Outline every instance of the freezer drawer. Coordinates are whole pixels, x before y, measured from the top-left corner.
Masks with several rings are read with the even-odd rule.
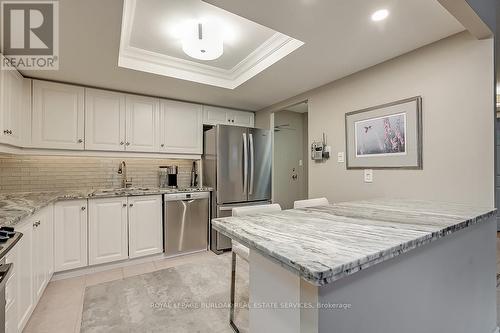
[[[174,255],[198,251],[207,249],[208,245],[209,202],[209,192],[195,193],[169,194],[164,195],[164,247],[166,255]]]
[[[219,254],[226,250],[230,250],[232,246],[231,239],[212,228],[211,229],[211,249],[214,253]],[[271,201],[260,201],[258,202],[250,202],[237,204],[233,204],[217,205],[216,212],[216,218],[221,218],[228,217],[232,216],[232,209],[235,207],[249,206],[269,204]]]

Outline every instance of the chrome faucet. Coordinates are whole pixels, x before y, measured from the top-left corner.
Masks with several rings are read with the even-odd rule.
[[[122,188],[128,188],[132,186],[132,179],[128,179],[127,176],[127,170],[125,161],[122,161],[120,164],[119,168],[117,173],[121,175],[122,175]]]

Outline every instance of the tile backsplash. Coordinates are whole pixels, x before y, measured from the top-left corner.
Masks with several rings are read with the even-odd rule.
[[[0,192],[14,192],[60,190],[97,189],[115,187],[120,187],[122,178],[117,172],[121,161],[125,161],[127,165],[127,176],[132,179],[133,186],[142,186],[157,187],[159,182],[158,173],[159,166],[168,165],[178,165],[178,186],[187,187],[190,183],[190,174],[193,160],[181,159],[125,158],[57,156],[35,156],[0,154]]]

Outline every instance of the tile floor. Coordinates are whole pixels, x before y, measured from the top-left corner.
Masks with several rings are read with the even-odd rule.
[[[50,282],[25,328],[24,333],[58,333],[79,332],[80,328],[83,305],[83,299],[85,287],[88,286],[132,276],[151,272],[188,263],[195,263],[209,256],[215,256],[212,252],[208,251],[203,253],[168,259],[160,259],[149,262],[109,270],[90,274],[83,276]],[[500,272],[500,233],[497,233],[497,272]],[[500,287],[497,287],[497,303],[500,304]],[[497,309],[498,318],[500,318],[500,305]]]
[[[160,259],[121,268],[117,268],[90,274],[83,276],[50,282],[47,287],[25,328],[23,333],[67,333],[80,331],[81,319],[83,307],[83,299],[85,287],[88,286],[124,278],[189,263],[194,264],[202,260],[208,256],[216,256],[211,251],[174,258],[166,259]]]

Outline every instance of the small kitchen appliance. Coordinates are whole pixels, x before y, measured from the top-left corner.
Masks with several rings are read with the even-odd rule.
[[[162,188],[177,188],[177,183],[178,167],[177,165],[173,165],[171,166],[160,166],[159,173],[159,186]]]

